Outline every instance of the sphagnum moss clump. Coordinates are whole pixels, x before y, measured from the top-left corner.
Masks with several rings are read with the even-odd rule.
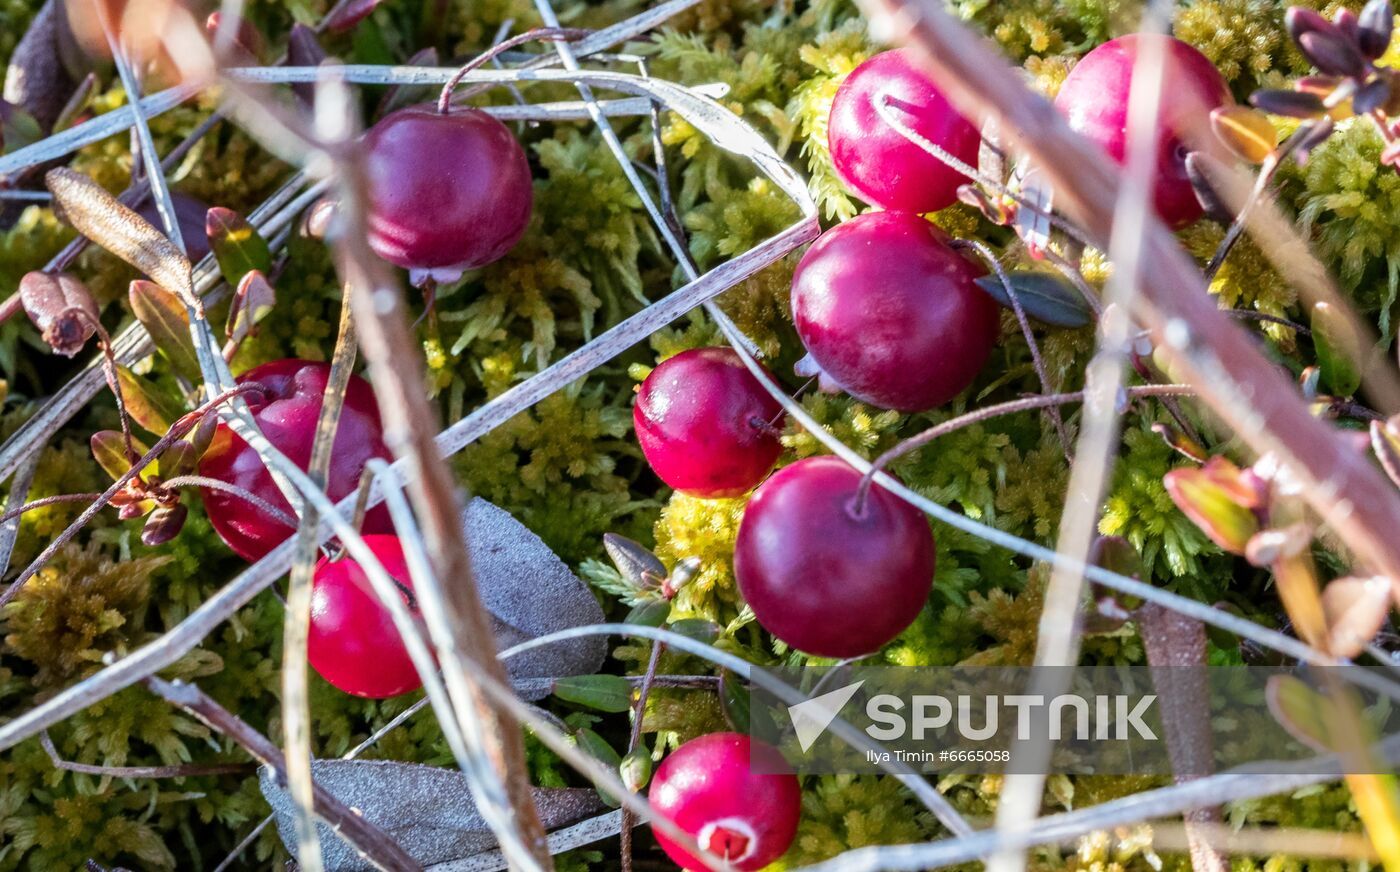
[[[667,490],[646,467],[630,431],[633,388],[657,363],[687,349],[723,343],[713,322],[697,313],[479,440],[454,463],[464,485],[513,513],[573,565],[602,558],[601,535],[620,532],[652,548],[668,567],[696,556],[701,568],[673,601],[669,620],[702,624],[717,645],[762,665],[806,660],[774,642],[743,608],[732,570],[733,547],[747,497],[705,501]],[[679,274],[597,133],[584,124],[526,129],[523,142],[535,168],[534,215],[518,247],[501,260],[438,290],[436,310],[420,326],[434,396],[453,421],[675,288]],[[181,621],[240,568],[195,504],[181,536],[157,549],[140,544],[141,521],[102,520],[71,545],[0,616],[0,718],[10,718],[97,667],[106,651],[127,652]],[[806,3],[703,3],[636,50],[647,53],[652,74],[691,84],[723,82],[724,102],[802,169],[828,226],[867,210],[834,173],[827,147],[827,113],[840,82],[876,50],[852,4],[841,0]],[[198,776],[169,781],[106,779],[56,770],[35,740],[0,757],[0,870],[78,868],[89,857],[146,869],[212,868],[268,811],[252,776]],[[1361,120],[1345,122],[1302,168],[1284,170],[1277,194],[1347,293],[1387,336],[1392,333],[1400,248],[1397,175],[1377,162],[1383,143]],[[934,524],[937,569],[929,605],[878,658],[890,664],[1025,663],[1033,656],[1046,572],[966,534]],[[893,470],[913,489],[1018,536],[1053,545],[1067,477],[1061,444],[1048,415],[1032,412],[985,421],[906,458]],[[1272,622],[1271,592],[1249,599],[1257,579],[1234,576],[1232,562],[1172,505],[1161,476],[1186,461],[1149,428],[1170,419],[1132,411],[1099,529],[1125,538],[1141,552],[1151,581],[1210,602],[1227,597]],[[756,244],[794,220],[787,200],[679,118],[662,117],[677,202],[693,256],[708,268]],[[1137,11],[1115,0],[956,0],[950,8],[997,41],[1041,91],[1052,97],[1079,56],[1133,27]],[[242,762],[239,749],[138,688],[121,692],[51,731],[60,755],[103,766]],[[942,829],[890,778],[823,776],[804,781],[802,826],[781,867],[794,868],[854,847],[937,838]],[[283,608],[266,594],[247,605],[167,674],[193,680],[255,728],[277,736]],[[1308,72],[1282,27],[1284,4],[1266,0],[1193,0],[1177,9],[1175,31],[1218,66],[1238,97]],[[953,413],[1041,390],[1019,327],[1007,317],[993,359],[949,412],[905,415],[807,388],[801,406],[856,452],[870,458]],[[441,9],[441,57],[475,54],[507,19],[520,31],[539,22],[527,0],[452,0],[380,7],[351,35],[328,35],[327,50],[354,63],[401,62],[426,44],[423,12]],[[293,236],[274,313],[240,349],[236,370],[288,356],[325,361],[332,351],[339,285],[323,246]],[[224,124],[169,176],[176,189],[232,209],[251,210],[286,173],[247,136]],[[786,299],[796,255],[719,298],[792,390],[791,367],[802,354]],[[11,433],[72,371],[52,367],[32,329],[13,320],[0,329],[0,375],[7,381],[2,431]],[[416,695],[381,701],[352,698],[313,677],[314,742],[319,756],[341,755],[416,700]],[[1346,788],[1324,785],[1284,797],[1230,804],[1232,824],[1360,830]],[[1299,319],[1294,293],[1248,240],[1237,246],[1211,286],[1222,306]],[[87,437],[117,420],[105,393],[43,455],[33,495],[99,490],[107,481],[86,456]],[[29,205],[0,232],[0,287],[11,288],[73,236],[48,206]],[[1036,869],[1136,870],[1185,867],[1183,855],[1153,853],[1149,834],[1085,837],[1071,854],[1033,853]],[[645,737],[658,752],[726,724],[716,696],[704,690],[659,690],[649,702]],[[1092,330],[1035,329],[1054,389],[1077,389],[1092,349]],[[434,719],[423,714],[387,736],[368,756],[453,766]],[[1161,785],[1152,779],[1102,776],[1054,779],[1046,807],[1081,807]],[[111,190],[126,186],[132,161],[127,138],[119,136],[79,151],[72,164]],[[249,15],[279,51],[293,21],[316,21],[329,2],[249,3]],[[131,271],[96,250],[76,267],[117,317]],[[965,815],[994,813],[1000,778],[948,777],[938,786]],[[33,556],[76,512],[64,505],[26,515],[13,566]],[[1086,657],[1096,663],[1142,663],[1142,644],[1131,630],[1086,641]],[[152,121],[158,148],[168,150],[212,108],[204,102]],[[0,57],[6,57],[40,5],[36,0],[0,4]],[[1315,363],[1313,347],[1282,325],[1259,326],[1277,352],[1297,370]],[[558,759],[532,740],[526,750],[534,783],[578,784]],[[783,422],[781,467],[827,452],[808,432]],[[961,204],[932,217],[954,235],[1002,233]],[[243,857],[244,868],[263,868],[286,857],[276,833],[268,830]],[[1182,236],[1191,255],[1207,260],[1224,231],[1204,222]],[[580,9],[569,24],[598,27],[629,14],[625,2]],[[626,727],[561,708],[570,730],[595,729],[622,745]],[[647,125],[617,120],[629,154],[648,162],[652,145]],[[649,648],[623,642],[612,667],[642,673]],[[667,653],[661,672],[706,673],[700,660]],[[1281,857],[1236,861],[1240,868],[1324,867]],[[1095,287],[1108,276],[1103,256],[1087,251],[1082,270]],[[91,112],[125,102],[113,86],[90,99]],[[605,862],[598,852],[565,857],[563,869]],[[623,618],[629,606],[604,593],[609,617]],[[572,88],[551,85],[534,93],[574,100]],[[1007,263],[1045,268],[1017,249]],[[1064,409],[1069,434],[1077,432],[1077,407]],[[1213,659],[1238,658],[1237,652],[1211,647]]]

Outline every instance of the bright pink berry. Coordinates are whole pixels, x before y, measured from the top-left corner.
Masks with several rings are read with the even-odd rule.
[[[992,351],[999,329],[999,307],[974,282],[982,270],[947,245],[941,232],[925,220],[910,212],[876,212],[860,215],[825,232],[803,257],[793,277],[792,298],[794,321],[802,341],[826,378],[857,398],[881,407],[909,412],[926,410],[947,402],[970,385]]]
[[[786,851],[795,835],[800,815],[801,787],[776,748],[738,733],[727,732],[703,735],[680,746],[657,767],[647,798],[657,813],[697,840],[699,847],[744,872],[768,866]],[[700,860],[657,829],[653,830],[659,843],[671,859],[687,871],[708,869]]]
[[[1054,102],[1073,129],[1095,142],[1120,164],[1127,160],[1127,115],[1133,68],[1140,50],[1150,40],[1164,41],[1166,62],[1158,125],[1155,132],[1158,163],[1154,191],[1156,209],[1164,221],[1178,227],[1198,219],[1203,211],[1194,193],[1185,170],[1188,136],[1211,143],[1208,121],[1210,110],[1233,101],[1224,79],[1208,59],[1192,46],[1175,38],[1157,34],[1130,34],[1099,45],[1080,60],[1063,83]]]
[[[383,259],[415,272],[415,281],[429,275],[442,281],[454,280],[462,271],[486,265],[504,256],[523,235],[532,211],[532,188],[529,162],[519,142],[504,124],[479,110],[455,108],[443,115],[432,106],[413,106],[391,113],[372,127],[366,139],[369,186],[369,243]]]
[[[734,570],[740,591],[763,628],[793,648],[817,656],[840,658],[870,654],[891,641],[913,622],[928,599],[935,566],[935,542],[923,513],[877,486],[869,488],[863,506],[855,505],[861,474],[837,457],[824,456],[805,459],[782,469],[758,488],[746,507],[735,546]]]
[[[634,425],[644,454],[657,475],[672,488],[703,498],[733,497],[752,489],[768,474],[782,449],[770,423],[783,411],[780,405],[761,386],[732,349],[715,347],[688,350],[668,359],[655,368],[639,388],[634,411]]]
[[[422,682],[398,631],[360,564],[347,555],[334,562],[324,558],[316,566],[313,580],[308,647],[309,662],[322,677],[340,690],[362,697],[382,699],[419,689]],[[416,617],[418,611],[411,578],[398,537],[366,534],[365,542],[400,587],[406,603]]]
[[[944,208],[955,201],[957,188],[970,180],[899,132],[877,113],[875,100],[889,97],[890,111],[910,129],[966,164],[977,166],[980,138],[979,130],[955,110],[906,49],[879,53],[857,67],[840,86],[833,101],[828,122],[828,143],[834,167],[846,185],[867,202],[889,209],[928,212]]]
[[[244,395],[251,412],[269,442],[304,470],[309,466],[317,422],[331,367],[325,363],[285,358],[256,367],[237,378],[238,383],[257,382],[267,391]],[[382,441],[380,419],[372,387],[358,376],[351,376],[332,451],[326,493],[336,501],[356,491],[364,464],[372,457],[389,458],[389,453]],[[290,535],[294,530],[236,494],[202,487],[203,502],[214,529],[231,549],[250,562],[260,559]],[[199,474],[237,486],[257,496],[291,516],[292,509],[256,452],[221,422],[199,465]],[[381,505],[368,512],[363,529],[371,534],[393,531],[386,509]]]

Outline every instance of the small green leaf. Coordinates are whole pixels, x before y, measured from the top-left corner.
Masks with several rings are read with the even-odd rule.
[[[1214,457],[1202,468],[1178,468],[1167,473],[1162,480],[1167,492],[1179,509],[1189,518],[1215,543],[1230,553],[1243,555],[1251,538],[1259,529],[1258,519],[1253,510],[1260,499],[1254,488],[1245,480],[1241,470],[1224,457]]]
[[[631,710],[633,690],[630,684],[624,677],[615,675],[584,675],[559,678],[554,682],[553,691],[554,695],[564,700],[609,713],[621,713]]]
[[[9,153],[42,140],[44,135],[42,127],[32,115],[18,105],[0,99],[0,140],[3,144],[4,152]]]
[[[1265,697],[1269,708],[1276,721],[1295,739],[1320,753],[1327,753],[1333,750],[1328,722],[1333,713],[1327,712],[1331,705],[1330,701],[1296,677],[1289,675],[1274,675],[1267,680]]]
[[[669,626],[672,631],[691,639],[707,644],[714,642],[723,630],[718,624],[704,619],[693,618],[676,621]]]
[[[244,217],[235,211],[221,207],[212,207],[206,214],[206,232],[213,252],[219,265],[222,276],[229,285],[236,287],[248,272],[256,270],[265,274],[271,271],[272,261],[268,244]]]
[[[173,443],[160,454],[158,460],[159,469],[162,479],[169,480],[181,476],[192,474],[197,468],[199,456],[194,446],[188,441],[181,440]]]
[[[662,561],[642,545],[626,537],[612,533],[608,533],[603,536],[604,547],[621,576],[637,590],[656,589],[667,576],[667,569]]]
[[[146,329],[156,346],[173,365],[177,373],[193,382],[200,381],[201,373],[190,332],[188,314],[184,306],[175,295],[150,281],[136,280],[131,283],[129,295],[133,313]]]
[[[90,444],[93,455],[98,464],[116,481],[132,467],[126,456],[122,432],[104,429],[93,434],[90,439]],[[136,451],[144,455],[149,448],[133,437],[133,445]]]
[[[1363,355],[1362,341],[1342,312],[1327,302],[1318,302],[1313,306],[1311,321],[1313,338],[1323,382],[1334,395],[1344,397],[1353,395],[1361,383],[1361,367]]]
[[[133,421],[147,431],[160,435],[164,435],[183,412],[177,402],[148,380],[137,375],[128,368],[119,364],[117,368],[118,380],[127,410]]]
[[[748,686],[731,671],[723,670],[721,676],[720,699],[721,709],[726,719],[736,732],[743,733],[749,732],[751,724],[751,694]]]
[[[607,768],[617,771],[621,765],[622,760],[621,755],[596,732],[587,728],[579,728],[574,735],[577,746],[583,751],[601,762]],[[621,805],[617,798],[599,789],[598,794],[601,800],[608,805],[615,808]]]
[[[1008,273],[1007,277],[1012,290],[1028,316],[1046,324],[1070,328],[1082,327],[1092,322],[1093,313],[1077,288],[1059,274],[1041,271],[1018,271]],[[977,285],[1008,310],[1014,307],[998,275],[988,275],[976,280]]]
[[[660,627],[666,622],[671,610],[671,602],[661,599],[645,600],[634,607],[625,619],[626,623],[652,627]]]

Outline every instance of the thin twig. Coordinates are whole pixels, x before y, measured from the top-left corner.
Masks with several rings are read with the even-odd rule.
[[[205,764],[184,764],[160,766],[107,766],[78,763],[62,759],[47,730],[40,734],[40,743],[56,768],[77,773],[116,778],[178,778],[230,774],[246,774],[256,769],[256,765],[249,763]]]

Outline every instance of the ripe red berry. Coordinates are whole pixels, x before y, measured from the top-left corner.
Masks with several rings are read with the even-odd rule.
[[[443,115],[432,106],[413,106],[391,113],[372,127],[366,139],[369,186],[369,243],[383,259],[412,271],[415,283],[429,276],[441,281],[453,281],[465,270],[480,267],[501,258],[523,235],[532,211],[532,189],[529,162],[519,142],[503,123],[476,109],[455,109]]]
[[[877,112],[875,100],[889,96],[890,110],[909,128],[963,162],[976,167],[981,135],[976,127],[956,111],[905,49],[877,54],[854,69],[835,94],[828,122],[828,143],[834,167],[846,185],[866,201],[884,208],[923,212],[941,209],[955,202],[957,188],[970,180],[889,125]]]
[[[319,674],[338,689],[362,697],[382,699],[418,689],[422,682],[398,631],[360,564],[347,555],[333,562],[323,558],[316,567],[313,579],[308,646],[308,660]],[[399,539],[395,536],[367,535],[363,539],[393,579],[399,584],[407,606],[417,615],[412,582]]]
[[[657,814],[670,820],[680,829],[695,838],[700,848],[745,872],[765,867],[782,855],[793,841],[799,820],[801,792],[796,776],[786,771],[786,764],[777,748],[738,733],[727,732],[703,735],[680,746],[656,768],[648,798]],[[700,859],[655,828],[655,836],[669,857],[686,870],[708,869]]]
[[[1128,104],[1134,65],[1142,47],[1151,40],[1160,40],[1165,48],[1166,63],[1158,124],[1155,133],[1158,159],[1154,193],[1155,206],[1162,219],[1173,226],[1182,226],[1199,218],[1203,211],[1193,192],[1185,168],[1188,134],[1206,144],[1212,143],[1208,122],[1210,110],[1233,101],[1220,72],[1197,49],[1175,38],[1154,34],[1130,34],[1102,44],[1083,57],[1067,76],[1054,102],[1068,120],[1070,127],[1097,143],[1116,161],[1123,164],[1127,158]]]
[[[924,514],[878,486],[869,488],[863,507],[855,505],[861,474],[838,458],[825,456],[805,459],[784,468],[759,487],[745,508],[735,546],[734,569],[740,591],[763,627],[790,647],[818,656],[840,658],[864,655],[880,649],[910,625],[928,600],[935,566],[935,543]]]
[[[716,347],[687,350],[658,365],[640,386],[634,410],[634,425],[644,454],[657,475],[671,487],[695,496],[713,498],[738,496],[754,487],[768,474],[782,449],[769,424],[783,409],[745,368],[736,351]]]
[[[256,366],[238,378],[239,383],[255,382],[264,386],[266,393],[244,395],[252,414],[269,442],[304,470],[309,466],[317,421],[330,368],[326,363],[287,359]],[[389,452],[382,443],[380,418],[371,386],[359,377],[351,376],[335,439],[325,491],[336,501],[356,491],[364,464],[372,457],[389,458]],[[290,535],[294,530],[236,494],[202,487],[203,502],[214,529],[231,549],[249,562],[260,559]],[[221,422],[199,465],[199,474],[232,484],[256,495],[291,516],[293,511],[256,452]],[[392,530],[387,512],[381,504],[366,515],[364,531],[384,534]]]
[[[794,320],[802,341],[826,378],[857,398],[881,407],[905,411],[923,411],[943,404],[968,387],[986,361],[999,332],[998,305],[973,283],[982,270],[947,246],[943,234],[921,217],[909,212],[878,212],[862,214],[824,233],[803,257],[793,276],[792,301]]]

